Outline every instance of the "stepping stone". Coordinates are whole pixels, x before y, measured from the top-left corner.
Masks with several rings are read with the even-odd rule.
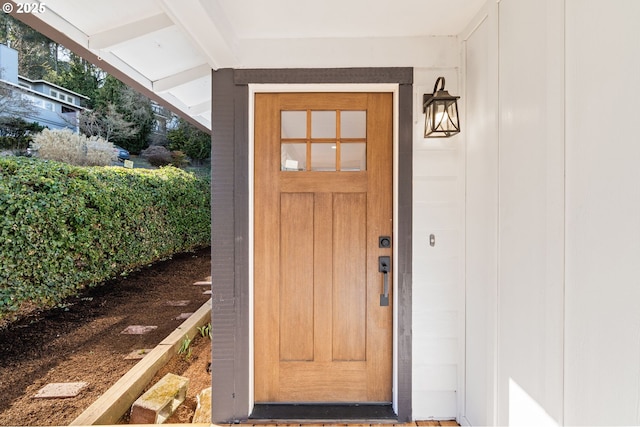
[[[203,390],[196,396],[197,402],[197,406],[191,423],[211,424],[211,398],[212,388],[210,387]]]
[[[130,325],[121,332],[121,334],[141,335],[144,334],[148,333],[158,328],[158,326],[154,326],[134,325]]]
[[[180,315],[175,318],[175,320],[185,320],[189,318],[193,313],[181,313]]]
[[[210,281],[198,281],[193,284],[196,286],[211,286],[212,284],[212,282]]]
[[[46,399],[55,398],[70,398],[75,397],[79,394],[82,389],[89,384],[85,382],[71,382],[69,383],[50,383],[45,386],[38,391],[33,397],[36,398],[42,398]]]
[[[211,290],[207,290],[203,292],[203,295],[211,295],[212,293],[212,291]]]
[[[190,302],[190,300],[178,300],[174,301],[167,301],[166,304],[167,306],[178,307],[187,306]]]
[[[131,408],[130,420],[130,424],[162,424],[166,419],[170,417],[180,404],[185,400],[189,382],[188,378],[169,373],[159,381],[135,401]]]
[[[134,350],[126,356],[125,355],[124,359],[129,360],[138,360],[143,358],[153,349],[136,349],[138,350]]]

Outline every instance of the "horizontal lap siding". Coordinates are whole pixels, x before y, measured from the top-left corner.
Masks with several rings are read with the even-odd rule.
[[[458,414],[458,393],[460,386],[461,332],[464,315],[461,306],[463,288],[462,273],[464,235],[463,224],[464,207],[463,190],[463,145],[458,137],[443,139],[423,139],[424,116],[420,114],[420,119],[415,121],[413,165],[413,311],[412,315],[413,333],[413,419],[447,419],[456,418]],[[452,93],[458,93],[455,87],[457,71],[443,71]],[[438,77],[434,73],[433,78],[422,76],[426,85]],[[430,245],[430,234],[435,236],[435,246]]]

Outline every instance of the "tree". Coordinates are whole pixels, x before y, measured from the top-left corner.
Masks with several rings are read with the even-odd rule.
[[[2,116],[0,119],[0,148],[16,149],[21,150],[26,150],[31,142],[34,135],[42,131],[45,128],[37,123],[29,123],[17,117],[12,117]]]
[[[132,124],[131,128],[135,130],[132,135],[120,134],[113,135],[111,141],[135,153],[139,152],[148,145],[147,141],[153,127],[154,120],[154,116],[150,100],[132,89],[109,74],[105,79],[103,84],[96,93],[96,98],[94,102],[94,107],[97,113],[103,117],[117,113],[127,122]]]
[[[42,79],[51,70],[57,70],[58,66],[58,54],[59,45],[30,27],[8,14],[2,13],[0,16],[0,41],[5,44],[10,46],[18,51],[18,56],[19,74],[31,79]]]
[[[150,99],[142,95],[126,85],[121,96],[121,102],[118,106],[118,111],[122,113],[126,119],[134,123],[138,130],[134,140],[138,148],[133,151],[139,151],[148,145],[148,140],[153,129],[155,118]]]
[[[183,119],[180,119],[176,128],[169,130],[167,136],[170,142],[169,146],[171,150],[178,150],[183,152],[191,159],[199,161],[209,158],[211,149],[211,139],[210,135],[198,129]]]
[[[100,137],[108,141],[113,142],[127,141],[135,136],[137,132],[135,124],[126,120],[122,114],[118,112],[114,104],[107,104],[101,111],[89,110],[81,112],[79,116],[79,122],[80,132],[86,135]]]
[[[94,108],[95,101],[98,92],[105,80],[106,74],[103,70],[87,61],[83,58],[65,49],[65,55],[69,58],[69,62],[60,62],[57,71],[51,70],[44,79],[53,83],[90,98],[83,106],[90,108]]]

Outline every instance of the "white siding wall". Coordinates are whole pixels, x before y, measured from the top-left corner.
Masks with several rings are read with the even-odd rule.
[[[466,396],[461,421],[475,425],[497,424],[502,425],[518,424],[551,425],[562,422],[563,405],[564,179],[563,3],[556,0],[502,0],[498,5],[488,1],[486,11],[478,17],[479,26],[472,31],[463,44],[465,55],[465,75],[468,115],[466,173],[466,317],[465,356]]]
[[[491,3],[472,23],[463,40],[463,48],[466,79],[464,98],[467,112],[464,129],[466,144],[466,192],[465,215],[466,242],[465,285],[465,319],[466,341],[465,351],[466,399],[459,412],[465,417],[461,421],[474,425],[491,425],[495,423],[496,374],[497,277],[498,171],[497,85],[497,22],[496,3]]]
[[[636,126],[640,102],[640,47],[639,41],[640,2],[633,0],[501,0],[498,5],[487,2],[487,19],[467,37],[464,46],[467,113],[469,117],[466,132],[466,318],[465,403],[460,421],[471,424],[590,425],[640,425],[640,198],[640,148]],[[498,115],[497,168],[493,154],[492,112]],[[497,307],[493,307],[491,265],[497,266]],[[490,187],[497,169],[497,204]],[[497,399],[492,399],[492,380],[497,384]],[[495,234],[497,259],[492,261]],[[491,228],[494,218],[498,220],[495,232]],[[497,353],[491,352],[495,337]],[[495,61],[499,71],[490,71]]]
[[[462,285],[463,251],[463,163],[464,148],[462,136],[458,136],[447,139],[424,139],[424,116],[422,112],[422,94],[433,92],[433,85],[439,76],[445,77],[447,90],[453,94],[460,94],[457,68],[438,69],[416,69],[414,75],[415,110],[414,114],[413,247],[413,419],[456,419],[460,384],[463,314],[463,289]],[[432,233],[435,237],[435,246],[430,246],[429,237]]]
[[[499,150],[498,299],[498,424],[533,423],[539,425],[562,421],[563,383],[562,379],[563,347],[564,228],[563,53],[563,4],[557,0],[502,0],[499,5]]]
[[[640,425],[640,141],[638,123],[640,108],[640,4],[637,0],[566,0],[566,82],[567,209],[566,334],[565,388],[566,392],[566,423],[587,425]]]

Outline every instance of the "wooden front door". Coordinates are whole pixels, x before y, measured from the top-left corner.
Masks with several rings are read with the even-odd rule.
[[[288,93],[284,94],[255,94],[254,321],[255,399],[256,403],[277,402],[390,402],[392,377],[392,302],[384,306],[384,273],[379,272],[379,256],[391,257],[392,251],[379,237],[392,235],[392,93]],[[392,281],[390,272],[387,276],[389,293]]]

